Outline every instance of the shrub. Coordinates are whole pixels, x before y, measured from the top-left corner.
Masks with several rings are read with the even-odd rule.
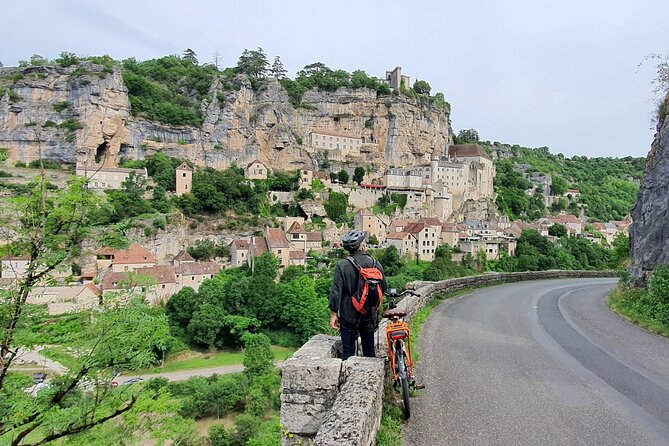
[[[34,160],[29,162],[28,167],[31,168],[35,168],[39,169],[40,168],[57,170],[61,167],[59,163],[55,161],[51,160],[44,160],[46,159],[41,160],[37,159],[39,160]]]
[[[71,108],[71,104],[67,101],[63,101],[53,105],[53,109],[57,112],[59,112],[59,113],[67,109],[69,109]]]
[[[55,127],[56,125],[55,121],[47,120],[44,124],[43,126],[44,128]]]
[[[84,128],[84,125],[80,122],[75,119],[71,118],[69,118],[58,125],[59,128],[63,128],[69,130],[67,131],[73,132]]]
[[[15,167],[20,168],[25,168],[26,166],[25,162],[21,161],[17,161],[15,164]]]

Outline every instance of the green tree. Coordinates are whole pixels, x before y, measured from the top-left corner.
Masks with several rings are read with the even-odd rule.
[[[283,64],[280,59],[280,56],[276,55],[275,58],[270,70],[270,72],[273,78],[278,79],[282,79],[286,78],[287,71],[284,67]]]
[[[551,227],[550,226],[548,231],[549,235],[557,237],[566,237],[568,236],[568,232],[567,227],[561,224],[557,223],[555,223]]]
[[[399,274],[404,269],[405,265],[399,255],[395,246],[388,246],[378,260],[379,260],[384,269],[385,274],[388,276],[393,276]]]
[[[306,275],[296,280],[279,286],[279,297],[281,305],[281,314],[280,318],[281,322],[294,331],[299,337],[302,342],[306,342],[313,334],[326,333],[329,321],[328,300],[318,296],[316,292],[314,280]]]
[[[348,206],[348,197],[346,194],[335,192],[331,192],[324,206],[328,216],[331,220],[336,221],[341,217],[346,215],[347,210]]]
[[[609,265],[613,268],[618,268],[625,265],[628,260],[630,256],[630,241],[628,236],[622,232],[619,232],[614,239],[612,245],[611,256],[609,261]]]
[[[353,181],[359,185],[363,182],[364,177],[365,173],[365,169],[363,167],[357,166],[354,171],[353,180]]]
[[[216,255],[217,251],[217,247],[215,242],[209,239],[203,239],[196,241],[195,245],[187,247],[187,253],[197,260],[209,260],[213,259]]]
[[[416,80],[413,87],[414,91],[419,94],[425,95],[429,95],[431,90],[431,86],[426,81],[422,80]]]
[[[79,62],[79,58],[73,53],[69,52],[61,52],[59,57],[53,61],[61,67],[67,67],[75,65]]]
[[[236,69],[238,72],[246,74],[251,77],[256,78],[265,78],[269,67],[269,63],[265,54],[262,48],[258,47],[258,50],[251,50],[245,49],[238,61]]]
[[[190,322],[194,312],[196,311],[200,303],[198,296],[194,289],[190,287],[184,287],[175,294],[171,296],[165,306],[166,315],[173,324],[186,328]]]
[[[243,338],[245,353],[243,362],[244,366],[244,372],[251,377],[261,376],[270,372],[274,369],[274,357],[271,348],[271,343],[268,337],[261,333],[246,333]]]
[[[553,176],[552,181],[551,189],[552,195],[560,196],[566,193],[570,184],[561,176]]]
[[[347,184],[349,180],[349,176],[348,172],[344,169],[342,169],[338,172],[337,177],[340,183],[345,184]]]
[[[198,63],[197,55],[194,50],[190,49],[192,48],[187,48],[183,53],[183,57],[182,55],[183,60],[187,61],[195,65],[198,65],[199,61]]]
[[[376,235],[375,234],[371,234],[368,238],[368,243],[371,245],[376,246],[380,243]]]
[[[229,432],[223,424],[221,424],[212,426],[209,430],[209,438],[212,446],[234,446],[234,439],[233,435]]]
[[[472,129],[464,129],[460,130],[457,136],[457,140],[456,144],[462,144],[475,143],[479,142],[479,134],[475,129],[471,128]]]

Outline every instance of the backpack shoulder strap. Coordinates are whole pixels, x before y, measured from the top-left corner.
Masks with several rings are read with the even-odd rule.
[[[355,267],[357,271],[360,271],[362,268],[358,261],[352,256],[349,256],[345,259],[347,260]]]

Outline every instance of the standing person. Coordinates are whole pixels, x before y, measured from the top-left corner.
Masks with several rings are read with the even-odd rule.
[[[329,306],[331,313],[331,326],[340,330],[342,345],[342,359],[345,360],[349,357],[355,355],[355,344],[359,333],[361,341],[364,357],[375,357],[374,340],[374,332],[377,326],[379,308],[375,308],[370,311],[356,309],[353,295],[360,297],[361,282],[365,280],[361,275],[361,268],[367,271],[374,268],[378,269],[380,276],[379,284],[383,293],[387,290],[387,283],[383,269],[379,262],[366,253],[365,232],[353,230],[346,233],[342,241],[343,246],[351,255],[338,263],[334,273],[333,285],[330,293]]]

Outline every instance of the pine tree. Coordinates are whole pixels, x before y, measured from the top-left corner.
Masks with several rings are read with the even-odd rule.
[[[193,49],[187,48],[183,53],[183,59],[197,65],[198,63],[197,55]]]
[[[222,60],[222,58],[218,50],[217,49],[214,53],[213,58],[213,62],[214,66],[218,69],[220,69],[220,63]]]
[[[282,79],[286,78],[286,75],[287,71],[284,67],[280,59],[280,56],[276,55],[275,58],[270,70],[272,76],[276,79]]]

